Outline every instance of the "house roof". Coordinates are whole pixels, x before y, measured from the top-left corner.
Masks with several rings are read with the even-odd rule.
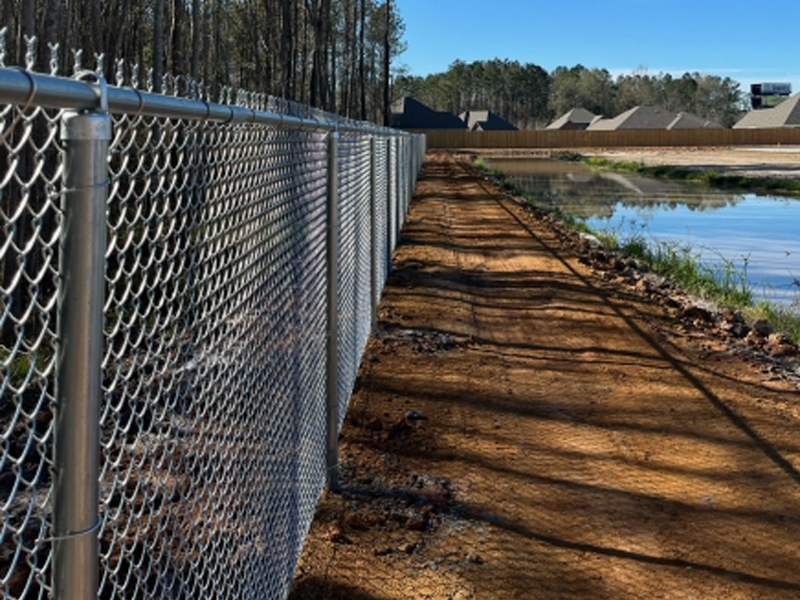
[[[688,112],[680,112],[675,118],[667,127],[667,129],[687,129],[722,128],[722,126],[715,122],[703,118]]]
[[[546,129],[551,130],[557,130],[572,126],[577,126],[585,128],[598,118],[595,114],[583,108],[574,108],[557,119],[547,126]]]
[[[391,123],[392,127],[402,129],[466,129],[466,123],[451,113],[435,111],[412,97],[404,97],[393,104],[391,108],[392,118]]]
[[[738,122],[732,127],[737,128],[767,128],[800,127],[800,92],[772,108],[754,110],[748,113]]]
[[[587,130],[608,130],[631,129],[666,129],[675,119],[677,115],[660,107],[654,106],[637,106],[611,119],[601,119],[590,124]]]
[[[460,114],[459,118],[466,123],[466,127],[471,131],[516,130],[518,129],[509,122],[488,110],[482,110],[480,111],[466,111]]]

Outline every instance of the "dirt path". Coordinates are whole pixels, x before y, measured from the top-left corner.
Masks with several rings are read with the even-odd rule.
[[[341,459],[345,493],[323,498],[296,576],[292,599],[509,598],[565,599],[686,598],[739,600],[800,597],[800,396],[794,388],[701,335],[678,329],[665,310],[600,281],[565,248],[549,228],[446,154],[429,156],[395,259],[396,269],[381,299],[379,334],[371,340],[342,437]]]

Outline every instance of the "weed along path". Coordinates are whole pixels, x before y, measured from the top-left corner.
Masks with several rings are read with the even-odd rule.
[[[429,154],[395,257],[395,270],[381,298],[378,333],[370,340],[342,435],[340,455],[343,493],[323,497],[295,576],[292,599],[603,599],[684,598],[740,600],[800,598],[800,393],[767,364],[732,350],[728,345],[681,322],[665,308],[596,275],[564,242],[557,229],[493,187],[460,159],[447,154]]]

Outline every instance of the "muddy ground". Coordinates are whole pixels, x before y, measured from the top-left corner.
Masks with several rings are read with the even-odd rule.
[[[295,576],[292,599],[419,599],[596,598],[794,599],[800,597],[800,410],[795,349],[763,329],[752,330],[731,313],[716,314],[694,305],[664,282],[571,236],[548,218],[508,197],[459,158],[439,152],[428,156],[395,258],[395,268],[381,300],[378,331],[369,343],[341,438],[342,493],[323,496]]]

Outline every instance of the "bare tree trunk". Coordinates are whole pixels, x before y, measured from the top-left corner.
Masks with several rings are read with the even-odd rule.
[[[132,21],[131,8],[131,0],[121,0],[118,4],[117,10],[113,12],[111,8],[108,9],[107,18],[108,24],[105,46],[108,54],[108,64],[113,65],[114,61],[121,57],[125,59],[130,58],[125,46],[129,39],[129,29]]]
[[[7,41],[13,53],[15,39],[17,14],[14,0],[2,0],[2,13],[0,17],[2,17],[2,23],[4,27],[8,27],[8,35],[9,37]]]
[[[366,79],[365,62],[366,43],[365,45],[366,16],[366,0],[361,0],[360,7],[361,11],[360,18],[359,45],[359,75],[360,97],[360,118],[367,121]]]
[[[322,30],[320,0],[312,0],[311,4],[307,3],[309,15],[308,16],[312,29],[314,35],[312,60],[310,80],[310,104],[313,106],[319,106],[320,87],[322,63]]]
[[[326,59],[327,73],[326,81],[328,84],[326,93],[328,101],[326,107],[329,112],[337,113],[337,64],[336,37],[332,31],[332,22],[330,8],[330,0],[327,1],[325,45],[328,56]]]
[[[204,12],[201,26],[202,36],[201,34],[202,44],[202,54],[203,58],[202,67],[202,78],[206,84],[211,84],[211,72],[210,68],[211,62],[210,31],[210,25],[212,17],[210,2],[207,1],[202,3]]]
[[[329,111],[335,111],[335,95],[332,90],[335,83],[334,79],[331,73],[331,57],[333,53],[331,14],[331,0],[322,0],[322,13],[321,17],[322,25],[322,64],[323,68],[320,74],[321,106]]]
[[[302,19],[302,33],[301,38],[303,42],[302,50],[301,75],[300,90],[297,99],[302,102],[310,104],[309,83],[308,62],[310,54],[310,50],[308,44],[308,19]],[[300,17],[299,8],[298,10],[298,20]]]
[[[227,27],[229,20],[229,15],[225,14],[224,8],[223,4],[224,0],[217,0],[217,7],[214,25],[215,41],[215,62],[218,71],[216,79],[219,86],[232,86],[231,76],[230,51],[230,33]]]
[[[58,40],[62,4],[62,0],[47,0],[44,13],[44,20],[42,36],[39,46],[39,69],[49,73],[50,48],[50,44],[56,44]]]
[[[161,90],[162,77],[164,72],[164,0],[155,0],[154,8],[153,29],[153,55],[152,59],[153,79],[153,91],[159,93]]]
[[[268,29],[265,36],[269,39],[264,42],[263,25],[258,13],[258,8],[254,3],[252,7],[253,13],[249,19],[250,25],[250,38],[245,40],[244,45],[251,58],[250,62],[254,65],[248,71],[248,80],[242,79],[242,87],[261,91],[265,89],[272,93],[275,84],[276,72],[274,68],[275,60],[273,48],[275,36],[275,19],[268,19]],[[272,13],[268,10],[264,13],[268,16]],[[266,54],[261,50],[266,46]]]
[[[20,25],[20,33],[18,37],[18,49],[19,53],[17,59],[17,65],[25,65],[27,49],[27,42],[26,38],[32,38],[35,34],[35,2],[29,0],[22,2]]]
[[[171,66],[173,75],[183,75],[186,71],[184,62],[183,35],[183,21],[185,17],[185,9],[184,0],[174,0],[173,7],[172,33]]]
[[[348,58],[346,86],[346,91],[348,98],[348,102],[346,106],[342,105],[342,110],[346,110],[347,117],[358,117],[358,88],[357,84],[358,72],[358,39],[357,35],[358,19],[358,5],[356,0],[350,0],[349,5],[349,11],[351,18],[348,28],[349,46],[347,52]]]
[[[344,0],[343,4],[344,18],[343,39],[342,47],[343,51],[342,56],[341,74],[339,86],[340,91],[338,103],[344,115],[350,116],[352,99],[351,93],[351,84],[352,74],[354,70],[352,67],[353,61],[353,40],[355,32],[353,0]]]
[[[201,34],[200,8],[200,0],[192,0],[192,44],[191,59],[190,76],[197,81],[199,74],[199,58]]]
[[[93,44],[92,53],[99,55],[105,51],[103,40],[101,33],[103,31],[102,14],[102,0],[92,0],[91,7],[91,14],[92,32],[89,37],[93,40]],[[113,64],[108,66],[113,69]]]
[[[390,54],[391,50],[390,38],[391,34],[391,0],[386,0],[386,18],[384,40],[383,83],[383,117],[384,125],[388,127],[391,123],[390,92],[390,68],[391,58]]]
[[[279,56],[281,76],[281,83],[280,94],[285,98],[292,98],[294,95],[294,70],[292,46],[293,33],[292,26],[291,0],[281,0],[281,14],[282,20]]]

